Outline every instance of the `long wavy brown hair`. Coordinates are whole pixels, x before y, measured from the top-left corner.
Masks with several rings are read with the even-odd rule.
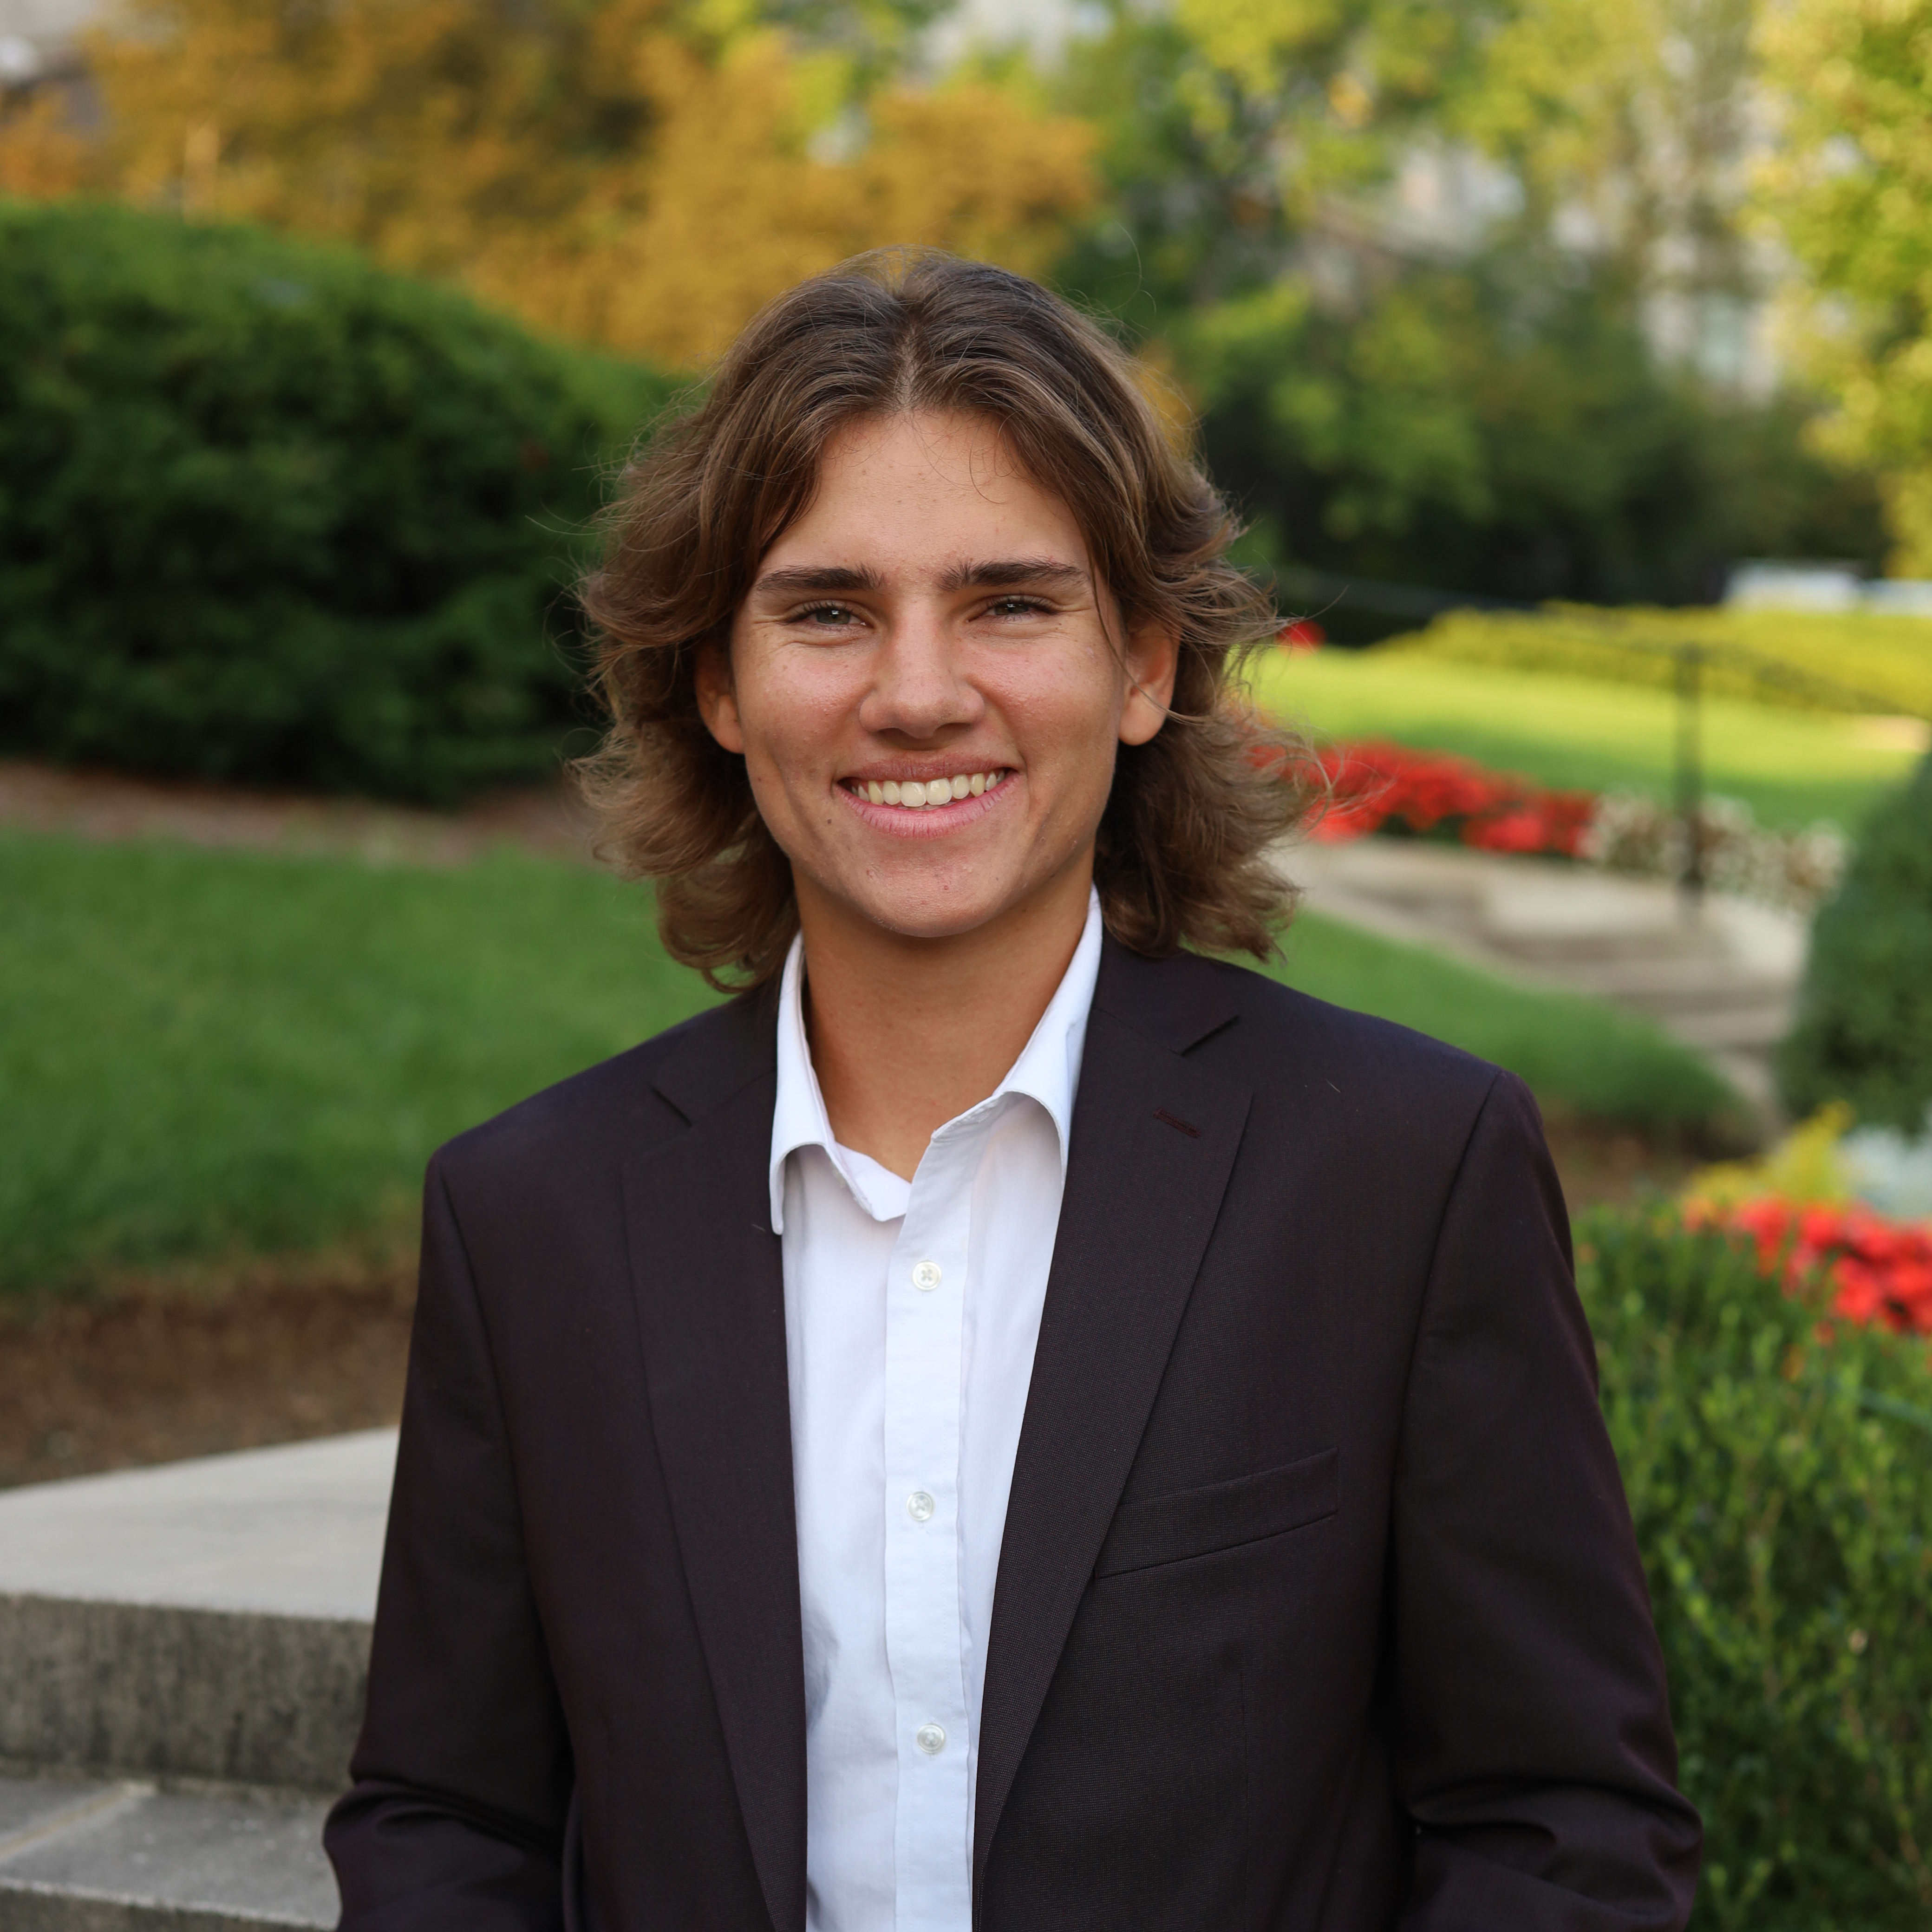
[[[611,722],[602,748],[578,772],[602,826],[602,849],[627,875],[652,880],[666,948],[716,986],[755,986],[778,972],[797,923],[790,867],[756,809],[742,758],[719,747],[700,719],[694,670],[704,645],[727,646],[735,614],[769,548],[809,502],[829,441],[855,419],[911,412],[962,412],[992,420],[1025,471],[1068,505],[1128,626],[1148,621],[1178,636],[1178,670],[1168,718],[1148,744],[1121,747],[1096,844],[1095,877],[1107,930],[1134,951],[1159,957],[1184,947],[1268,956],[1296,899],[1271,851],[1310,810],[1313,764],[1300,740],[1261,720],[1244,698],[1240,667],[1279,621],[1253,584],[1224,558],[1237,528],[1226,505],[1149,400],[1132,359],[1090,322],[1036,283],[985,264],[910,250],[862,255],[796,286],[760,311],[723,358],[700,400],[654,430],[626,468],[608,519],[602,561],[581,589],[598,645],[598,681]]]

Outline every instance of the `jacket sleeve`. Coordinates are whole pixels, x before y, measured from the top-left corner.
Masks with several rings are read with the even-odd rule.
[[[1402,1932],[1466,1932],[1507,1925],[1515,1932],[1678,1932],[1690,1912],[1702,1831],[1695,1810],[1678,1795],[1664,1667],[1628,1507],[1598,1404],[1594,1346],[1574,1288],[1567,1216],[1533,1100],[1514,1076],[1502,1075],[1491,1089],[1465,1151],[1438,1233],[1409,1373],[1396,1474],[1391,1545],[1398,1698],[1397,1790],[1416,1829],[1413,1876]]]
[[[362,1732],[350,1767],[353,1786],[332,1811],[324,1840],[341,1888],[343,1932],[548,1932],[562,1924],[561,1858],[574,1776],[567,1735],[524,1563],[515,1478],[484,1321],[439,1156],[426,1180],[422,1266]]]

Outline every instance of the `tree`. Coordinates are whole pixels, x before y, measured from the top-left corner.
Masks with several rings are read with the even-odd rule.
[[[1631,290],[1696,305],[1746,301],[1760,292],[1742,220],[1755,142],[1751,34],[1760,0],[1519,0],[1485,49],[1478,78],[1452,105],[1450,126],[1510,171],[1522,193],[1523,221],[1541,232],[1567,228],[1580,250],[1609,265]]]
[[[1250,292],[1301,268],[1310,238],[1330,226],[1358,238],[1361,200],[1384,185],[1406,144],[1426,136],[1479,64],[1483,41],[1505,0],[1472,0],[1449,8],[1431,0],[1178,0],[1165,9],[1108,0],[1103,30],[1073,44],[1060,81],[1060,104],[1100,130],[1100,161],[1106,190],[1060,269],[1064,280],[1118,313],[1133,334],[1158,335],[1170,314]]]
[[[85,184],[89,174],[88,146],[73,125],[72,104],[67,88],[55,86],[0,89],[0,194],[43,200],[72,193]]]
[[[95,164],[97,184],[140,202],[177,205],[189,216],[248,219],[357,242],[390,264],[453,278],[544,328],[686,367],[714,354],[764,298],[850,253],[881,243],[934,242],[1030,268],[1040,265],[1090,194],[1087,130],[1042,112],[1022,89],[982,78],[919,88],[892,76],[924,5],[792,6],[778,19],[718,0],[134,0],[89,49],[110,132]]]
[[[1508,598],[1694,599],[1712,595],[1737,554],[1875,554],[1879,539],[1870,492],[1804,451],[1802,400],[1748,392],[1737,338],[1764,270],[1743,226],[1754,122],[1750,0],[1486,0],[1417,9],[1396,0],[1184,0],[1151,13],[1122,2],[1102,36],[1073,50],[1064,100],[1100,125],[1106,192],[1060,270],[1070,284],[1110,308],[1200,408],[1213,466],[1253,520],[1256,560]]]
[[[1802,412],[1787,402],[1742,403],[1658,362],[1620,293],[1510,250],[1455,265],[1416,268],[1357,312],[1336,313],[1292,280],[1208,309],[1174,325],[1174,354],[1199,400],[1210,466],[1252,520],[1254,561],[1523,601],[1688,602],[1715,594],[1727,560],[1738,554],[1858,553],[1874,536],[1870,504],[1801,448]],[[1394,613],[1378,621],[1356,595],[1325,620],[1338,636],[1361,638],[1407,627]]]
[[[1834,404],[1820,430],[1822,445],[1842,461],[1870,465],[1878,472],[1895,544],[1890,563],[1901,574],[1932,575],[1932,0],[1795,0],[1766,15],[1762,34],[1768,73],[1780,89],[1784,140],[1763,180],[1765,208],[1810,280],[1802,309],[1801,338],[1806,365]]]

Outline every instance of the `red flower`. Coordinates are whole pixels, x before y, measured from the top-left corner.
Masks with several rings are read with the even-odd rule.
[[[1845,1211],[1834,1206],[1814,1205],[1802,1208],[1797,1215],[1799,1244],[1814,1250],[1823,1250],[1843,1245],[1847,1239],[1847,1217]]]
[[[1453,838],[1478,849],[1574,857],[1596,806],[1594,794],[1550,792],[1516,775],[1491,772],[1466,759],[1380,741],[1365,741],[1334,748],[1322,759],[1333,801],[1316,835],[1332,842],[1390,830],[1416,836]]]
[[[1534,854],[1552,850],[1555,842],[1554,830],[1544,814],[1526,806],[1487,818],[1472,820],[1463,828],[1463,842],[1474,848],[1498,852]]]
[[[1932,1226],[1891,1222],[1862,1208],[1822,1204],[1796,1204],[1767,1196],[1723,1210],[1692,1201],[1684,1210],[1687,1226],[1726,1227],[1753,1238],[1763,1272],[1780,1275],[1788,1288],[1796,1288],[1816,1270],[1825,1270],[1834,1288],[1833,1312],[1842,1318],[1866,1324],[1881,1321],[1898,1332],[1932,1335]]]

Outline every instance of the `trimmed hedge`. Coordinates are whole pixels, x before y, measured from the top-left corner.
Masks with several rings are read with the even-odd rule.
[[[1814,921],[1810,958],[1793,1031],[1779,1050],[1778,1075],[1786,1103],[1801,1116],[1832,1100],[1850,1101],[1863,1124],[1916,1131],[1932,1104],[1932,757],[1928,758],[1906,787],[1876,808],[1867,824],[1843,886]]]
[[[1932,719],[1932,621],[1912,617],[1701,608],[1600,608],[1554,603],[1535,613],[1464,610],[1447,613],[1423,630],[1390,640],[1382,649],[1424,652],[1432,657],[1516,670],[1558,673],[1618,682],[1667,687],[1675,682],[1676,661],[1667,646],[1701,644],[1712,652],[1702,668],[1703,688],[1712,692],[1800,709],[1858,712],[1896,712]]]
[[[1932,1917],[1932,1370],[1924,1340],[1820,1321],[1822,1300],[1788,1297],[1760,1273],[1751,1246],[1714,1232],[1688,1233],[1669,1220],[1600,1210],[1580,1226],[1579,1285],[1598,1344],[1604,1409],[1633,1510],[1670,1676],[1684,1789],[1704,1815],[1708,1839],[1692,1932],[1916,1932]]]
[[[667,379],[604,357],[541,341],[456,292],[385,272],[352,254],[248,228],[195,225],[113,206],[0,203],[0,749],[68,760],[439,800],[554,767],[562,736],[580,716],[566,598],[576,535],[600,500],[599,466],[669,395]]]

